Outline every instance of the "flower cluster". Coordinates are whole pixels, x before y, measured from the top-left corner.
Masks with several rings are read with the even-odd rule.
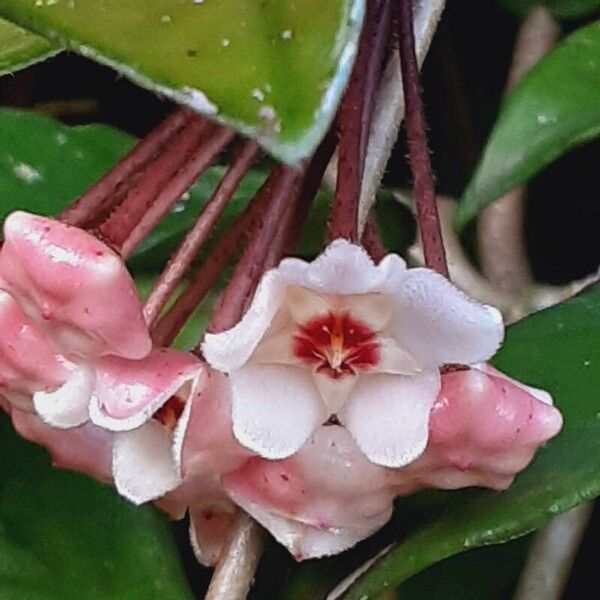
[[[91,234],[56,221],[20,212],[7,217],[0,257],[0,401],[21,435],[49,448],[56,466],[77,469],[116,486],[120,493],[135,503],[153,501],[175,519],[190,513],[192,543],[201,562],[215,563],[237,505],[253,516],[299,559],[329,555],[348,548],[380,528],[391,516],[393,498],[427,488],[452,489],[473,485],[503,490],[529,462],[537,448],[561,429],[562,419],[547,393],[517,383],[485,364],[501,344],[504,329],[498,311],[468,298],[443,277],[427,269],[409,269],[397,255],[389,255],[376,265],[361,247],[337,239],[312,263],[288,258],[264,275],[244,318],[231,330],[205,336],[202,360],[189,353],[154,347],[135,286],[120,257]]]

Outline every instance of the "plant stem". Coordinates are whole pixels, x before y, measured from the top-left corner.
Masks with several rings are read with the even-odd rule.
[[[379,263],[384,258],[387,253],[382,241],[376,222],[376,218],[373,210],[372,210],[366,222],[362,238],[362,245],[375,263]]]
[[[266,184],[269,190],[269,204],[265,211],[258,216],[253,227],[252,236],[241,257],[228,284],[223,293],[207,330],[214,334],[231,328],[241,319],[247,304],[254,292],[263,273],[265,261],[269,252],[269,248],[277,233],[289,201],[297,195],[299,186],[304,170],[285,166],[279,166],[274,168]]]
[[[412,0],[399,0],[397,26],[400,50],[403,88],[406,107],[405,127],[413,181],[417,220],[422,242],[426,266],[448,277],[448,270],[437,207],[434,180],[426,134],[426,124],[422,102],[414,37]]]
[[[337,180],[335,195],[332,207],[329,239],[344,238],[354,243],[359,243],[358,222],[358,205],[364,169],[366,150],[374,104],[375,94],[380,77],[383,54],[389,37],[389,27],[391,11],[389,0],[372,0],[367,3],[367,15],[361,36],[360,47],[349,85],[342,102],[339,119],[340,138],[339,142]]]
[[[215,569],[205,600],[244,600],[249,592],[263,549],[265,537],[265,532],[252,518],[242,511],[238,511],[237,515],[225,544],[222,550],[220,559]]]
[[[199,148],[204,149],[204,144],[210,146],[211,138],[221,129],[201,119],[193,119],[155,159],[145,166],[134,185],[129,189],[122,203],[113,210],[109,217],[102,222],[97,228],[97,234],[117,251],[121,252],[132,231],[136,228],[147,212],[164,190],[168,190],[172,180],[179,170],[195,156]],[[174,197],[167,192],[165,199],[173,204],[178,200],[179,196]]]
[[[147,323],[151,324],[155,321],[187,271],[201,248],[208,238],[212,228],[219,218],[230,200],[242,179],[248,171],[260,153],[260,147],[253,141],[247,141],[242,147],[218,185],[193,226],[156,281],[144,307],[144,313]]]
[[[498,289],[507,293],[520,293],[531,284],[532,280],[524,237],[524,206],[526,195],[526,187],[518,187],[497,201],[491,204],[482,212],[478,221],[477,232],[481,269],[486,278]],[[559,26],[548,10],[542,7],[534,7],[522,24],[515,45],[512,65],[508,76],[505,93],[509,93],[526,73],[553,47],[560,33]]]
[[[258,215],[266,209],[269,199],[265,183],[249,204],[246,209],[236,220],[229,229],[219,240],[211,252],[194,274],[184,290],[171,307],[151,329],[153,340],[158,345],[169,345],[173,340],[181,328],[218,279],[226,267],[243,245],[244,240]]]
[[[124,185],[131,177],[145,166],[173,136],[177,134],[192,118],[191,114],[187,109],[179,108],[174,112],[145,138],[138,143],[118,164],[95,184],[74,203],[61,214],[59,218],[64,222],[71,225],[83,227],[96,218],[100,213],[111,209],[119,199],[118,188]]]

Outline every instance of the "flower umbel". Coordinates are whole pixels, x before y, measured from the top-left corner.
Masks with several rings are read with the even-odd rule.
[[[429,412],[435,400],[440,386],[439,368],[446,363],[472,364],[490,358],[499,346],[503,336],[502,320],[497,310],[471,300],[440,275],[428,269],[407,269],[403,259],[391,253],[376,266],[363,249],[342,239],[334,241],[312,264],[296,259],[284,259],[277,268],[265,273],[247,313],[235,327],[220,334],[207,334],[203,347],[204,356],[213,367],[229,374],[232,388],[232,416],[234,432],[239,442],[267,459],[282,459],[295,453],[321,424],[333,416],[350,431],[363,453],[373,462],[387,467],[401,467],[416,459],[427,446]]]

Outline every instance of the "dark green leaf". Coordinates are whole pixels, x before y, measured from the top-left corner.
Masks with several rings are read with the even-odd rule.
[[[5,415],[0,414],[0,436],[2,447],[0,459],[0,597],[4,600],[69,600],[91,599],[136,600],[143,598],[167,598],[175,600],[190,600],[191,596],[179,565],[178,556],[164,519],[150,507],[134,507],[118,497],[114,491],[81,475],[52,469],[44,451],[18,438]]]
[[[478,166],[464,193],[456,214],[456,223],[461,228],[484,207],[518,185],[524,183],[551,162],[571,149],[597,136],[600,132],[600,104],[597,99],[600,88],[600,20],[572,34],[528,73],[505,101]]]
[[[85,56],[111,66],[142,85],[231,125],[247,134],[258,137],[273,154],[284,161],[294,162],[311,153],[329,126],[351,69],[364,9],[363,0],[266,0],[259,2],[255,0],[154,0],[150,3],[143,0],[58,0],[52,3],[33,0],[3,0],[0,4],[0,14],[50,39],[58,39]]]
[[[344,598],[355,600],[373,598],[383,590],[397,587],[404,581],[431,565],[470,548],[500,543],[523,535],[541,526],[552,516],[600,495],[600,289],[596,288],[569,301],[525,319],[509,329],[505,346],[495,361],[498,367],[512,376],[550,391],[565,417],[564,431],[539,451],[535,460],[506,492],[471,491],[439,495],[447,501],[442,515],[421,521],[422,525],[407,536],[352,586]]]
[[[56,54],[61,50],[61,45],[49,41],[0,18],[0,76],[12,73]]]
[[[597,12],[600,8],[600,0],[498,0],[500,4],[507,10],[521,16],[525,16],[533,8],[541,5],[547,7],[556,17],[563,18],[576,18],[585,16]]]

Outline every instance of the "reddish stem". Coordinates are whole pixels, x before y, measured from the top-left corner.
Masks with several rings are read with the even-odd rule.
[[[140,242],[151,232],[170,209],[193,184],[196,180],[214,161],[222,150],[233,138],[235,134],[232,130],[220,127],[215,127],[197,144],[188,161],[182,165],[160,192],[155,200],[141,217],[139,221],[123,242],[121,248],[121,254],[124,258],[128,257]]]
[[[266,182],[249,204],[245,211],[241,214],[230,228],[220,239],[212,251],[195,273],[182,293],[152,329],[152,337],[157,345],[169,345],[203,299],[243,244],[244,239],[258,215],[267,208],[270,197],[270,187]]]
[[[98,228],[98,234],[117,251],[121,251],[122,245],[160,193],[183,164],[190,160],[197,148],[198,144],[206,135],[210,136],[217,128],[201,118],[193,118],[185,128],[159,156],[144,167],[139,179],[129,191],[123,201]]]
[[[231,328],[241,319],[248,301],[254,292],[264,269],[264,264],[269,252],[269,248],[277,233],[289,202],[297,193],[304,169],[296,169],[284,166],[278,166],[272,172],[266,185],[270,187],[271,191],[269,205],[265,211],[259,215],[253,227],[252,236],[242,255],[226,288],[222,295],[208,328],[211,333],[217,333]]]
[[[434,180],[426,134],[426,122],[422,103],[414,36],[412,0],[399,0],[398,9],[397,30],[399,39],[403,85],[406,109],[405,122],[407,141],[413,180],[417,220],[421,237],[426,266],[448,277],[448,270],[436,200]]]
[[[295,215],[291,223],[290,230],[287,243],[283,253],[293,253],[301,233],[301,231],[308,217],[312,203],[320,187],[325,172],[332,156],[335,150],[336,142],[335,132],[332,128],[327,134],[317,149],[307,169],[302,185],[297,204]]]
[[[378,263],[386,256],[387,252],[383,244],[376,221],[374,212],[372,209],[366,222],[361,242],[363,247],[371,257],[375,263]]]
[[[341,105],[339,122],[340,130],[338,165],[336,190],[331,215],[329,239],[344,238],[354,243],[358,243],[358,205],[364,169],[366,151],[377,85],[380,77],[382,60],[389,35],[389,26],[391,9],[389,0],[372,0],[367,3],[367,15],[361,38],[358,54],[349,85]]]
[[[221,180],[193,226],[157,280],[144,306],[144,313],[147,323],[151,324],[157,318],[183,277],[190,267],[198,252],[207,239],[212,228],[231,199],[241,180],[253,164],[260,152],[259,146],[253,141],[247,141],[232,162],[227,172]]]
[[[145,138],[138,143],[118,164],[95,184],[74,203],[61,214],[59,218],[65,223],[76,226],[83,226],[96,218],[99,213],[109,210],[119,201],[120,196],[117,192],[118,188],[131,179],[133,175],[144,167],[174,135],[180,131],[191,118],[190,112],[186,109],[180,108],[174,112]]]

